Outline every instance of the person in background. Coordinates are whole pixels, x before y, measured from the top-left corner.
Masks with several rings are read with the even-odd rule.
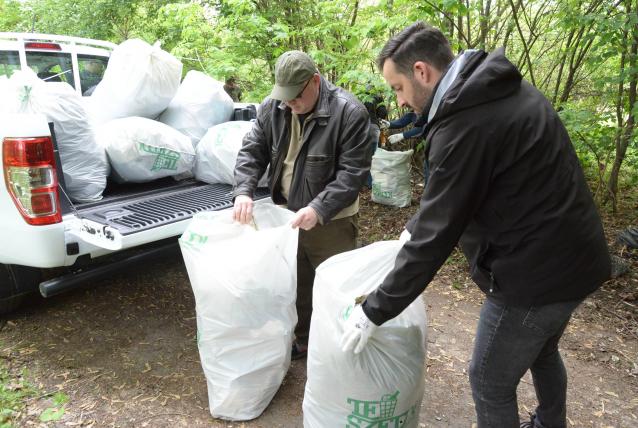
[[[381,142],[380,140],[381,132],[381,122],[387,122],[387,110],[382,96],[374,92],[369,84],[366,88],[368,95],[368,99],[364,101],[364,105],[369,114],[373,133],[377,136],[372,143],[371,149],[373,155]],[[372,176],[369,172],[366,182],[366,186],[371,189],[372,187]]]
[[[101,61],[88,59],[90,60],[83,62],[83,68],[80,73],[80,78],[82,94],[86,96],[91,95],[95,88],[99,83],[102,79],[104,74],[105,69],[104,65]]]
[[[346,322],[341,342],[344,352],[361,352],[376,328],[399,314],[422,293],[458,242],[469,263],[471,277],[486,295],[480,312],[469,373],[479,428],[566,428],[567,375],[558,346],[573,311],[610,276],[610,258],[601,221],[571,141],[556,111],[542,93],[522,79],[520,72],[499,49],[489,54],[480,50],[467,50],[454,58],[446,37],[437,29],[418,21],[388,41],[378,57],[378,65],[401,107],[411,107],[419,116],[416,125],[424,125],[423,136],[429,146],[430,175],[418,210],[405,227],[411,235],[398,254],[392,271],[354,310]],[[531,370],[538,404],[530,420],[519,422],[516,387],[527,370]]]
[[[291,226],[299,229],[297,264],[297,299],[296,303],[298,318],[292,350],[292,359],[306,357],[312,306],[312,290],[316,267],[330,256],[355,249],[358,229],[359,192],[369,172],[373,140],[378,137],[372,127],[365,107],[351,94],[323,79],[311,57],[300,51],[287,51],[279,57],[275,66],[275,84],[270,96],[262,102],[252,129],[245,137],[236,161],[233,218],[242,223],[248,223],[252,220],[253,197],[259,179],[269,165],[268,182],[273,202],[296,212]]]
[[[240,102],[242,97],[242,92],[240,87],[236,81],[236,77],[230,76],[232,77],[227,78],[223,87],[224,89],[234,102]]]
[[[381,130],[392,129],[402,129],[415,122],[418,117],[416,113],[412,111],[410,111],[398,119],[393,121],[381,120],[380,123]],[[413,126],[412,128],[404,132],[391,135],[388,138],[388,142],[393,145],[408,138],[412,138],[420,136],[423,130],[423,126]]]

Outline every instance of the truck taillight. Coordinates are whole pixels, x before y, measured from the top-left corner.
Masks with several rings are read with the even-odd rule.
[[[43,225],[61,222],[62,218],[57,187],[58,183],[55,166],[53,144],[50,137],[39,137],[35,138],[4,138],[3,143],[3,167],[6,186],[14,202],[27,223],[35,225]]]

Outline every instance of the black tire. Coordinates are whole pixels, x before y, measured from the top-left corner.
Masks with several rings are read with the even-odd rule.
[[[42,274],[40,269],[18,265],[12,265],[0,264],[0,315],[5,315],[17,309],[22,302],[25,296],[36,291],[41,280]]]

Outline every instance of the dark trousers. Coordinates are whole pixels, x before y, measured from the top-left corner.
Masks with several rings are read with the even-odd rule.
[[[312,311],[312,296],[315,270],[323,261],[336,254],[356,249],[356,238],[358,234],[358,213],[356,215],[335,220],[323,226],[319,224],[309,231],[299,230],[299,234],[297,258],[297,298],[296,303],[298,322],[295,331],[296,341],[300,344],[307,345]]]
[[[535,428],[566,428],[566,401],[567,375],[558,347],[559,341],[567,325],[572,313],[582,300],[522,308],[508,306],[488,298],[483,304],[478,325],[469,375],[479,428],[519,428],[519,421],[516,390],[520,380],[529,368],[531,372],[538,401],[535,423]]]

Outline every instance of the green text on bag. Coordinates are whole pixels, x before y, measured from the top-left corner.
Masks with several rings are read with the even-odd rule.
[[[159,169],[176,170],[177,168],[177,162],[180,158],[180,153],[166,148],[161,148],[148,145],[143,143],[139,143],[139,150],[149,153],[157,155],[156,156],[153,166],[151,167],[151,171],[161,170]]]

